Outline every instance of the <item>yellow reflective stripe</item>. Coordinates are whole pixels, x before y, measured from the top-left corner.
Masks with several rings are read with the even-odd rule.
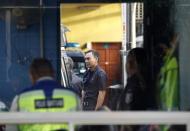
[[[26,92],[20,95],[19,98],[19,104],[18,102],[19,106],[19,111],[32,112],[36,111],[34,103],[35,99],[45,99],[44,92],[42,90],[38,90],[36,91]],[[43,112],[43,110],[38,110],[39,112]]]
[[[67,90],[63,91],[65,90],[54,90],[53,94],[57,94],[52,96],[54,97],[52,98],[58,98],[63,97],[64,103],[64,108],[65,106],[64,111],[76,111],[78,107],[77,108],[78,104],[78,97],[75,96],[77,95],[73,92]]]
[[[32,91],[26,92],[20,95],[18,101],[20,111],[37,112],[63,112],[72,111],[76,111],[79,103],[78,102],[78,98],[75,93],[68,90],[65,90],[57,89],[53,91],[53,95],[52,98],[62,98],[63,100],[63,107],[61,108],[46,108],[48,109],[43,108],[39,109],[35,109],[35,102],[33,102],[37,99],[45,99],[44,92],[41,90]],[[20,125],[19,127],[20,131],[49,131],[59,129],[67,129],[68,131],[68,124],[66,123],[62,123],[64,124],[28,124]]]
[[[23,124],[25,125],[20,125],[19,127],[19,131],[51,131],[60,129],[64,129],[68,130],[69,128],[68,124]]]

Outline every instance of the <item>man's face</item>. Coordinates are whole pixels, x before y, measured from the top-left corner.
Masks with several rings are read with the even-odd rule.
[[[97,64],[97,59],[93,56],[92,52],[90,52],[86,54],[85,57],[85,61],[87,68],[94,68]]]

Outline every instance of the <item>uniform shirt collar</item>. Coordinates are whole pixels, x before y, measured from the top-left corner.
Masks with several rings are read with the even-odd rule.
[[[39,82],[46,80],[53,80],[53,78],[49,76],[43,76],[45,77],[41,77],[36,81]]]
[[[94,72],[99,68],[98,64],[94,69],[95,70],[90,70],[90,72]]]

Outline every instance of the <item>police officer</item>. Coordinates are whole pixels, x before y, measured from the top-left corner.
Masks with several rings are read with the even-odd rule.
[[[173,35],[170,41],[169,40],[169,45],[162,43],[159,44],[165,49],[165,56],[163,57],[163,61],[164,63],[160,70],[159,79],[159,91],[160,109],[165,110],[179,110],[179,78],[178,63],[177,59],[175,55],[175,47],[177,43],[176,43],[178,38],[177,34],[173,34]],[[163,47],[164,46],[166,47]]]
[[[85,55],[85,62],[88,69],[85,74],[83,78],[83,80],[84,88],[82,92],[83,106],[83,110],[96,110],[102,106],[103,104],[106,92],[107,81],[107,77],[105,72],[98,64],[99,55],[97,51],[93,50],[89,50]]]
[[[166,30],[161,38],[159,45],[163,51],[163,65],[160,70],[158,82],[158,93],[159,93],[157,97],[158,97],[159,108],[162,110],[169,111],[176,111],[180,109],[179,82],[179,71],[178,67],[179,67],[176,55],[176,47],[178,43],[178,35],[173,28],[174,27],[168,27],[170,28],[166,28]],[[168,131],[170,127],[172,130],[172,126],[170,125],[167,126],[159,126],[162,128],[159,130],[164,131]]]
[[[41,58],[37,58],[39,59],[34,59],[30,67],[30,77],[33,85],[30,87],[25,89],[14,98],[11,108],[11,111],[38,112],[56,112],[75,111],[80,108],[79,107],[80,103],[79,98],[73,91],[66,89],[63,88],[59,83],[54,80],[53,81],[54,72],[51,64],[48,60]],[[64,124],[27,124],[19,125],[18,127],[19,131],[47,131],[58,130],[62,129],[67,131],[68,129],[68,124],[62,123]],[[13,126],[9,126],[8,125],[7,130],[11,131],[16,130]]]

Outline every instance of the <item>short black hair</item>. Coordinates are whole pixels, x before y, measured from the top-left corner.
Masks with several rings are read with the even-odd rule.
[[[159,44],[163,44],[167,46],[169,49],[171,47],[170,43],[173,38],[175,34],[175,32],[174,27],[170,25],[171,26],[167,26],[163,31],[163,33],[162,31],[158,41]]]
[[[54,71],[52,65],[49,60],[48,60],[44,58],[35,58],[32,62],[30,66],[30,71],[31,75],[35,75],[34,74],[38,76],[38,77],[49,76],[53,77],[54,73]]]
[[[89,53],[93,53],[92,54],[97,60],[99,60],[99,53],[95,50],[87,50],[89,51],[85,52],[85,54]]]
[[[138,48],[134,48],[129,51],[128,56],[129,58],[130,56],[133,60],[134,63],[134,61],[136,62],[139,75],[143,83],[142,88],[146,88],[147,84],[147,80],[148,76],[147,77],[148,73],[147,75],[148,71],[148,59],[146,51],[144,48],[136,47]]]

